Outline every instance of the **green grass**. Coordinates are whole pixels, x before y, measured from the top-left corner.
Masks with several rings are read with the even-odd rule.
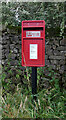
[[[49,91],[48,88],[46,91],[45,89],[40,92],[36,95],[37,97],[37,101],[33,100],[33,96],[31,95],[22,94],[22,89],[18,88],[17,89],[13,95],[9,93],[7,93],[7,97],[3,98],[2,101],[3,102],[2,107],[3,107],[2,110],[3,111],[2,114],[3,112],[2,117],[5,118],[35,118],[33,117],[38,118],[38,117],[43,118],[65,118],[65,109],[64,102],[65,100],[64,95],[63,95],[59,93],[55,93],[55,88],[54,88]],[[28,90],[27,92],[29,92]]]
[[[37,100],[35,101],[33,98],[32,94],[28,95],[29,93],[29,92],[26,88],[27,93],[22,94],[22,90],[24,90],[20,87],[19,86],[21,85],[18,85],[14,94],[12,95],[11,93],[7,93],[7,95],[4,99],[2,96],[2,102],[3,102],[2,106],[3,114],[2,113],[3,118],[35,118],[33,117],[38,118],[38,117],[41,118],[64,118],[65,116],[65,108],[64,103],[65,101],[64,94],[56,92],[58,93],[55,93],[55,90],[57,88],[46,89],[48,90],[44,89],[42,90],[35,96],[37,96]]]

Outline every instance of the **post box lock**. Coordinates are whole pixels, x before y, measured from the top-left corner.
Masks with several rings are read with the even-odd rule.
[[[40,67],[45,65],[45,21],[43,20],[34,20],[30,21],[22,21],[22,66],[37,66],[38,67],[39,66]]]

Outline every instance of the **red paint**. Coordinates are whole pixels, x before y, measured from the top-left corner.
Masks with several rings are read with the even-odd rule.
[[[45,21],[43,20],[34,20],[30,21],[31,20],[27,21],[22,21],[22,66],[34,66],[41,67],[45,65]],[[30,45],[34,45],[31,47],[35,47],[33,48],[35,49],[31,48],[31,53],[30,50]],[[37,49],[36,47],[37,44]]]

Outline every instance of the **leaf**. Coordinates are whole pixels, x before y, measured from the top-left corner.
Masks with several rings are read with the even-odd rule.
[[[54,112],[54,111],[50,106],[46,107]]]
[[[18,75],[17,73],[16,78],[19,78],[19,74]]]
[[[49,73],[48,76],[51,76],[51,73]]]

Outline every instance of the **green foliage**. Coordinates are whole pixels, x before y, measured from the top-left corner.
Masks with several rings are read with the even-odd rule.
[[[45,23],[46,28],[50,28],[54,29],[52,30],[51,31],[55,30],[54,31],[54,32],[59,30],[55,29],[56,27],[58,28],[59,26],[60,30],[60,35],[62,36],[64,32],[65,15],[64,7],[64,3],[62,2],[55,3],[53,2],[26,2],[28,3],[24,2],[26,3],[22,2],[18,3],[19,2],[15,3],[17,2],[11,3],[12,2],[5,3],[7,2],[2,2],[2,23],[6,25],[9,25],[14,26],[14,27],[19,25],[20,27],[21,25],[21,21],[26,20],[45,20],[46,24]],[[48,36],[48,31],[46,31],[47,33]]]
[[[10,63],[9,61],[7,67],[3,68],[2,79],[2,85],[3,89],[2,91],[2,95],[3,109],[2,107],[3,115],[2,113],[3,118],[35,118],[33,117],[38,118],[38,117],[41,118],[65,118],[65,91],[64,89],[62,93],[60,90],[59,81],[59,79],[57,71],[55,71],[50,67],[48,68],[47,66],[43,67],[38,67],[37,70],[37,92],[36,97],[37,95],[37,101],[33,100],[33,98],[31,86],[31,74],[32,72],[31,67],[24,68],[24,70],[22,70],[21,62],[21,58],[20,57],[19,64],[19,65],[12,68]],[[44,79],[48,79],[49,84],[47,90],[44,86],[45,83],[46,85],[46,80]],[[10,61],[11,61],[11,57],[10,59],[11,54],[10,52],[9,57]],[[19,68],[21,69],[18,69]]]

